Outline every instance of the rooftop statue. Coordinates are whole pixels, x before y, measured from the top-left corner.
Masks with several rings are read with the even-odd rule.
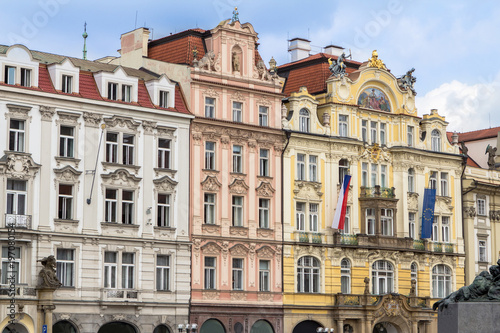
[[[40,260],[39,260],[43,266],[39,273],[38,278],[38,288],[54,288],[54,289],[58,288],[62,285],[57,277],[56,272],[56,261],[55,256],[51,255]]]
[[[497,149],[496,147],[493,147],[488,144],[487,148],[486,149],[485,154],[488,154],[488,159],[487,163],[490,169],[494,169],[495,167],[495,157]]]
[[[414,84],[416,81],[416,77],[413,76],[413,73],[416,69],[412,68],[404,75],[397,79],[400,86],[403,90],[411,90],[414,95],[416,95],[416,92],[414,88]]]
[[[472,284],[468,286],[465,286],[447,296],[447,297],[434,303],[433,310],[438,309],[442,311],[445,307],[446,309],[450,303],[463,302],[483,302],[500,301],[500,258],[496,265],[492,265],[489,269],[490,272],[486,271],[481,272],[474,280]]]
[[[376,50],[375,49],[372,53],[372,57],[369,60],[368,67],[375,67],[379,69],[383,69],[387,70],[386,66],[385,65],[382,60],[378,58],[378,54]]]
[[[232,20],[231,18],[231,23],[233,23],[237,21],[239,21],[239,14],[237,8],[238,7],[235,7],[233,13]]]
[[[346,75],[345,68],[346,70],[345,59],[346,58],[345,53],[342,53],[335,62],[330,58],[328,59],[329,65],[329,69],[335,77],[343,77]],[[347,56],[350,57],[351,55]]]

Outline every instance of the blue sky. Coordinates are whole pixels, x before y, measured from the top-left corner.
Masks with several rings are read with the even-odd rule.
[[[368,59],[373,49],[377,49],[380,57],[395,76],[399,76],[414,66],[416,75],[417,105],[420,115],[429,113],[430,108],[437,108],[450,124],[448,130],[465,131],[500,126],[500,68],[498,64],[500,55],[500,2],[491,0],[473,2],[464,0],[448,1],[427,0],[303,1],[222,0],[204,1],[186,0],[182,2],[167,0],[119,1],[39,0],[9,1],[3,0],[0,4],[0,44],[10,45],[19,42],[31,49],[77,57],[81,56],[83,43],[81,35],[86,20],[89,37],[87,41],[89,60],[109,55],[117,55],[120,35],[137,27],[145,26],[151,29],[154,39],[190,28],[212,29],[223,19],[230,18],[234,6],[238,6],[240,21],[251,23],[259,34],[260,52],[266,63],[272,56],[281,64],[288,62],[287,39],[295,37],[310,38],[314,53],[330,43],[351,49],[354,60],[363,61]]]

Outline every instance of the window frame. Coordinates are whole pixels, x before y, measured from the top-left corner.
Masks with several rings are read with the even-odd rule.
[[[209,193],[205,192],[204,195],[204,222],[202,223],[206,224],[215,225],[216,223],[216,194],[214,193]],[[208,198],[213,198],[213,200],[209,201]]]
[[[344,294],[350,294],[351,292],[351,263],[349,259],[345,258],[344,257],[341,261],[341,293]]]
[[[449,174],[446,172],[441,172],[440,175],[440,195],[443,196],[448,197],[449,195]]]
[[[232,121],[235,122],[239,122],[239,123],[243,122],[243,102],[233,101],[232,102]]]
[[[367,235],[375,235],[376,225],[376,209],[374,208],[366,208],[365,211],[365,221],[366,225],[365,226],[365,230]]]
[[[270,176],[270,153],[269,149],[260,148],[259,153],[259,176],[268,177]],[[263,153],[265,153],[265,156],[263,156]]]
[[[443,264],[438,264],[433,267],[431,272],[432,280],[432,294],[433,298],[444,298],[452,292],[451,288],[452,280],[452,270],[447,266]]]
[[[486,216],[487,212],[486,211],[486,199],[484,198],[478,198],[476,199],[477,211],[477,215],[482,216]]]
[[[409,224],[409,237],[413,239],[417,238],[416,237],[416,213],[414,212],[409,212],[408,218]]]
[[[441,216],[441,238],[443,243],[449,243],[450,241],[450,216]]]
[[[394,265],[390,262],[386,260],[376,260],[372,265],[372,295],[382,295],[390,293],[394,291],[394,279],[395,281]]]
[[[172,195],[169,193],[165,193],[159,192],[161,193],[157,193],[157,198],[156,203],[157,207],[156,212],[157,213],[156,220],[156,227],[166,227],[171,228],[172,214],[171,199]],[[160,202],[160,196],[165,196],[165,202]]]
[[[72,94],[73,92],[73,77],[72,75],[62,74],[61,81],[61,91],[64,93],[68,94]]]
[[[297,164],[296,162],[297,168],[296,179],[298,180],[305,181],[306,179],[306,170],[305,172],[306,166],[306,154],[304,154],[298,153],[297,156]]]
[[[431,150],[435,152],[441,152],[442,148],[441,145],[441,133],[439,130],[435,129],[433,129],[431,133]]]
[[[339,136],[342,137],[348,137],[349,134],[348,129],[348,119],[349,119],[348,115],[339,114],[338,117],[339,125],[338,123],[339,129]]]
[[[409,168],[411,169],[408,169],[408,192],[415,193],[415,172],[413,168]]]
[[[308,168],[309,172],[309,181],[313,182],[317,182],[319,181],[318,164],[318,156],[316,155],[309,155],[309,164]]]
[[[381,234],[384,236],[394,236],[394,214],[393,209],[391,209],[381,208],[380,212]]]
[[[159,105],[157,106],[164,108],[168,108],[169,106],[169,104],[170,92],[165,90],[159,90]]]
[[[320,293],[321,287],[320,282],[321,266],[321,262],[316,258],[312,256],[304,256],[299,258],[297,262],[297,293]]]
[[[271,287],[271,264],[270,260],[259,260],[259,291],[262,292],[270,292],[271,290],[270,285]],[[262,267],[265,266],[261,264],[266,264],[264,265],[268,267]]]
[[[386,123],[382,123],[382,121],[379,125],[379,131],[380,141],[380,145],[384,145],[385,146],[387,142],[386,141]]]
[[[407,125],[407,143],[408,147],[414,147],[414,126]]]
[[[244,289],[244,259],[242,258],[232,258],[232,290],[239,291],[245,290]],[[235,266],[235,263],[239,264]],[[235,267],[238,266],[240,267]]]
[[[243,227],[244,225],[244,213],[243,209],[244,205],[244,197],[242,196],[237,196],[233,195],[231,200],[232,222],[232,226],[235,227]]]
[[[15,85],[16,83],[16,77],[17,67],[13,66],[5,65],[4,70],[4,83],[8,85]]]
[[[295,218],[296,224],[296,230],[298,231],[305,232],[305,225],[306,203],[304,202],[296,202],[296,220]]]
[[[75,126],[70,126],[61,124],[59,127],[59,157],[70,158],[75,158],[75,134],[76,130]],[[71,134],[63,134],[63,129],[71,129]]]
[[[1,267],[0,274],[1,272],[0,281],[0,285],[10,285],[11,283],[9,280],[13,273],[15,277],[14,281],[15,285],[21,284],[24,280],[22,275],[23,271],[23,247],[19,246],[14,246],[14,251],[11,251],[9,259],[9,246],[0,246],[1,254]],[[14,267],[9,267],[12,263]],[[17,256],[16,251],[19,255]]]
[[[309,203],[309,230],[311,232],[319,232],[320,223],[319,220],[319,204],[317,203]],[[315,207],[315,209],[312,208]]]
[[[156,291],[171,291],[171,255],[157,254],[156,257]],[[165,264],[159,263],[159,258],[165,258]]]
[[[75,202],[74,193],[74,184],[58,183],[58,188],[57,213],[58,219],[63,220],[73,220],[74,202]],[[72,189],[70,194],[65,193],[61,193],[61,186],[68,186]]]
[[[259,228],[265,229],[269,229],[270,227],[270,199],[264,198],[259,198]],[[263,203],[267,203],[264,206]]]
[[[158,138],[158,146],[157,163],[157,167],[161,169],[172,169],[172,140],[168,138]],[[163,142],[163,147],[162,145]]]
[[[301,108],[299,112],[299,132],[309,133],[310,131],[310,114],[311,114],[309,110],[305,108]]]
[[[9,125],[9,134],[8,139],[9,151],[20,152],[26,152],[26,138],[27,140],[26,131],[26,127],[27,123],[25,119],[10,118],[8,119]],[[12,122],[18,122],[23,128],[12,128]],[[15,141],[11,142],[12,138]]]
[[[21,67],[20,70],[20,86],[25,87],[31,87],[32,85],[32,70],[30,69]]]
[[[216,99],[212,97],[205,96],[205,117],[208,118],[215,118],[215,113]],[[213,100],[213,104],[208,102],[212,102]]]
[[[233,145],[232,154],[232,172],[235,173],[243,173],[243,146],[239,145]]]
[[[478,239],[478,261],[481,262],[488,262],[487,244],[487,240],[483,239]]]
[[[119,100],[118,96],[119,84],[115,82],[108,81],[107,84],[107,98],[110,100],[116,101]]]
[[[117,188],[110,186],[106,186],[104,189],[104,222],[109,223],[113,223],[131,225],[135,225],[136,219],[136,190],[128,188]],[[132,195],[132,199],[124,198],[124,192],[131,193]],[[108,193],[112,193],[110,192],[114,191],[116,195],[115,198],[108,197]],[[115,220],[113,222],[112,218],[113,214],[115,216]],[[125,218],[125,221],[122,220]]]
[[[217,288],[217,258],[215,257],[205,256],[204,259],[204,289],[207,290],[216,290]],[[207,259],[213,260],[213,263],[211,263],[207,264]]]
[[[27,215],[28,207],[27,208],[28,200],[28,181],[16,179],[7,178],[6,189],[6,214],[17,215]],[[24,183],[24,190],[20,189],[16,189],[15,183],[19,184]],[[9,205],[9,194],[12,198],[10,199],[11,205]],[[9,189],[9,183],[12,184],[12,188]],[[23,202],[24,204],[20,206],[19,202]]]
[[[259,126],[261,126],[265,127],[269,126],[269,107],[267,106],[259,106]]]
[[[205,170],[216,170],[216,142],[208,141],[206,141],[205,144],[205,160],[204,158],[205,164]]]
[[[75,249],[67,248],[57,248],[56,253],[57,264],[56,262],[57,267],[56,274],[57,272],[57,277],[62,284],[62,287],[75,287],[75,276],[76,260]],[[60,257],[60,251],[67,251],[67,253],[71,253],[71,259],[64,259]],[[67,279],[70,279],[69,284]],[[69,271],[69,277],[68,274],[68,269]]]
[[[135,275],[136,273],[135,265],[136,265],[136,252],[127,252],[123,251],[125,252],[121,252],[121,261],[120,265],[122,274],[121,279],[122,283],[121,284],[122,289],[135,289],[136,281]],[[131,255],[132,261],[131,263],[125,262],[124,257],[126,255]]]

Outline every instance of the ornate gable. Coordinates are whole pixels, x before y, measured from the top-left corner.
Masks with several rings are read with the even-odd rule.
[[[214,192],[219,191],[222,185],[215,176],[207,176],[203,182],[201,182],[202,188],[205,191],[210,191]]]
[[[78,182],[78,179],[82,172],[77,170],[72,167],[68,165],[60,169],[54,169],[54,171],[56,178],[59,182],[69,182],[73,183]]]
[[[229,188],[231,193],[240,194],[247,194],[249,187],[250,186],[246,185],[245,181],[241,179],[234,179],[233,183],[229,185]]]
[[[270,183],[265,181],[262,181],[258,187],[256,188],[257,194],[258,196],[265,197],[273,197],[275,191]]]
[[[214,242],[209,242],[201,247],[203,255],[204,254],[218,255],[221,253],[222,247]]]

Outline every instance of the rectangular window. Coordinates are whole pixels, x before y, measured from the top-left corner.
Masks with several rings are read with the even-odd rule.
[[[204,220],[205,224],[215,224],[215,194],[208,193],[204,193]]]
[[[73,77],[68,75],[62,75],[62,85],[61,89],[63,93],[72,94],[73,90]]]
[[[417,238],[416,237],[415,230],[415,215],[417,215],[413,212],[410,212],[409,215],[409,237],[413,239]]]
[[[377,136],[378,138],[377,131],[378,123],[373,121],[370,122],[371,144],[377,143]]]
[[[104,288],[113,288],[113,289],[117,287],[117,252],[112,252],[107,251],[105,252],[104,265]]]
[[[64,157],[73,158],[74,156],[74,127],[62,126],[60,126],[60,132],[59,145],[60,143],[59,151],[59,155],[60,157]]]
[[[7,189],[6,193],[7,197],[7,214],[20,215],[26,215],[27,193],[27,182],[19,180],[7,179]]]
[[[232,289],[235,290],[243,290],[243,259],[236,258],[232,258]]]
[[[387,180],[387,166],[385,165],[381,165],[381,172],[380,186],[386,188],[384,187],[388,187]]]
[[[348,116],[346,115],[339,115],[339,136],[343,137],[347,137],[348,135]]]
[[[439,241],[439,235],[438,216],[434,216],[432,227],[432,236],[431,240],[436,242]]]
[[[269,108],[264,106],[259,106],[259,126],[268,126],[268,112]]]
[[[371,164],[371,187],[376,187],[374,186],[378,185],[378,165],[376,164]]]
[[[381,221],[382,235],[387,236],[393,236],[393,210],[391,209],[381,209]]]
[[[156,272],[156,289],[162,291],[170,291],[170,256],[166,255],[157,255]]]
[[[263,199],[259,198],[259,228],[269,228],[269,216],[270,216],[269,212],[270,200],[268,199]]]
[[[232,103],[233,107],[233,121],[236,122],[242,122],[242,106],[243,104],[239,102],[234,102]]]
[[[317,166],[318,157],[316,156],[310,155],[309,158],[309,181],[316,182],[318,181],[318,164]]]
[[[297,230],[300,231],[305,231],[305,203],[298,203],[300,202],[296,203],[296,222]]]
[[[238,145],[233,145],[233,172],[236,173],[241,173],[243,172],[242,167],[243,169],[242,157],[242,153],[243,147]]]
[[[158,168],[171,169],[171,140],[165,139],[159,139],[158,142]]]
[[[117,214],[118,216],[117,209],[118,198],[117,193],[118,191],[114,189],[106,189],[105,198],[105,222],[117,222]]]
[[[24,152],[25,150],[24,144],[25,140],[25,121],[21,120],[10,119],[9,138],[9,151]]]
[[[65,184],[59,184],[58,208],[58,218],[65,220],[72,220],[73,198],[73,186]]]
[[[134,273],[135,261],[135,257],[134,253],[124,253],[126,252],[122,253],[122,288],[125,289],[133,289],[134,287]]]
[[[409,147],[413,147],[414,146],[413,142],[414,134],[414,127],[412,126],[407,126],[407,142]]]
[[[1,271],[0,270],[1,275],[0,284],[5,285],[10,285],[12,280],[11,277],[14,277],[14,284],[20,284],[21,264],[21,247],[16,247],[10,248],[10,252],[8,246],[2,246]]]
[[[118,84],[116,83],[108,82],[108,99],[111,100],[117,100],[118,98]]]
[[[118,133],[114,133],[108,132],[106,134],[106,162],[111,163],[118,163]]]
[[[313,203],[309,204],[309,231],[314,232],[318,232],[319,230],[319,217],[318,212],[319,208],[319,204],[311,204]]]
[[[437,177],[438,173],[434,171],[431,171],[430,177],[429,180],[429,188],[432,189],[436,189],[437,191]]]
[[[340,232],[342,234],[350,234],[350,206],[347,206],[346,209],[345,217],[344,222],[344,229],[341,229]]]
[[[130,134],[123,134],[123,148],[122,146],[123,153],[123,157],[122,155],[124,165],[133,165],[134,163],[134,135]]]
[[[347,159],[341,159],[339,162],[339,184],[342,184],[344,180],[345,176],[349,174],[349,163]]]
[[[162,227],[170,227],[170,195],[168,194],[158,194],[157,207],[157,226]]]
[[[270,261],[268,260],[259,260],[259,291],[263,292],[267,292],[270,291]]]
[[[448,173],[442,172],[441,173],[441,177],[440,181],[441,185],[441,196],[447,196],[449,195],[448,186]]]
[[[380,123],[380,143],[381,145],[385,145],[386,143],[386,124],[384,123]]]
[[[211,170],[215,170],[215,142],[208,142],[208,140],[205,144],[205,169]]]
[[[16,68],[11,66],[5,66],[5,70],[4,81],[5,83],[11,85],[15,85],[16,75]]]
[[[477,209],[478,215],[485,216],[486,214],[486,210],[485,199],[477,199]]]
[[[367,187],[368,187],[368,163],[363,162],[362,165],[362,186]]]
[[[122,85],[122,93],[121,100],[125,102],[131,102],[131,96],[132,86],[128,85]]]
[[[482,240],[479,240],[478,245],[479,247],[478,252],[479,258],[478,256],[479,262],[487,262],[486,247],[486,241]]]
[[[305,180],[305,154],[297,154],[297,180]]]
[[[369,235],[374,235],[375,233],[375,209],[371,208],[367,208],[365,212],[366,224],[366,233]]]
[[[362,120],[362,140],[363,142],[367,142],[367,133],[368,123],[367,125],[368,121],[366,120]]]
[[[441,222],[442,234],[442,242],[447,243],[450,241],[449,231],[450,227],[450,217],[448,216],[442,216]]]
[[[210,118],[215,118],[215,98],[205,97],[205,117]]]
[[[125,224],[133,224],[134,210],[134,193],[133,191],[129,191],[123,190],[122,193],[122,223]]]
[[[26,87],[31,87],[31,69],[21,68],[21,86]]]
[[[414,169],[409,169],[408,172],[408,192],[415,192],[415,176]]]
[[[269,150],[267,149],[260,149],[259,166],[259,171],[260,171],[259,175],[262,176],[269,176]]]
[[[163,108],[168,108],[169,98],[169,92],[167,91],[160,91],[159,94],[159,106]]]
[[[62,286],[69,287],[74,287],[74,272],[75,266],[74,249],[57,249],[57,277],[62,284]]]
[[[233,226],[243,227],[243,197],[239,196],[233,196],[232,199],[232,218]]]
[[[216,258],[214,257],[205,257],[204,262],[205,265],[204,270],[204,288],[207,289],[216,289]]]

